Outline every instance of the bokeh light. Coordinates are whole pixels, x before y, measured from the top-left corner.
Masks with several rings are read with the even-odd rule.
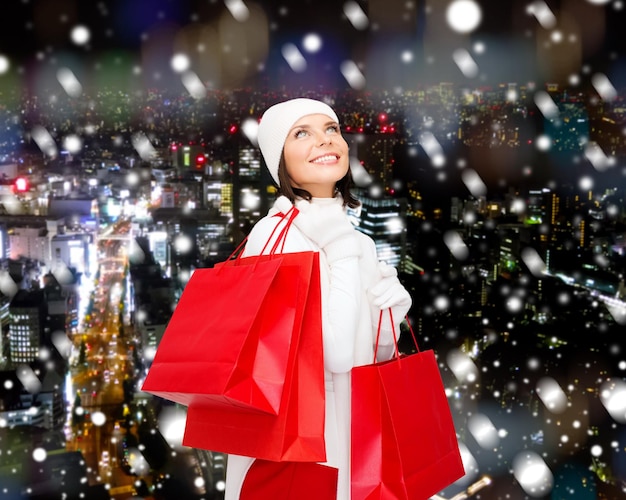
[[[468,33],[475,30],[479,26],[482,19],[482,10],[478,3],[473,0],[454,0],[448,6],[446,14],[447,21],[452,29],[460,33]]]

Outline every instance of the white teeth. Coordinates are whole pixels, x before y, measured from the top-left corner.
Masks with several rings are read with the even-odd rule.
[[[337,159],[338,158],[334,155],[326,155],[324,156],[313,160],[314,163],[322,163],[328,161],[333,161]]]

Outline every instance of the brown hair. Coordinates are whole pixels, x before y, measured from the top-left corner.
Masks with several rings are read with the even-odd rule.
[[[280,183],[278,189],[277,196],[284,195],[293,203],[297,197],[310,201],[313,197],[308,191],[293,187],[287,173],[286,165],[283,154],[281,156],[278,168],[278,176]],[[335,191],[341,195],[343,199],[343,205],[352,208],[357,208],[360,204],[359,200],[350,192],[353,185],[353,181],[350,168],[346,175],[335,184]]]

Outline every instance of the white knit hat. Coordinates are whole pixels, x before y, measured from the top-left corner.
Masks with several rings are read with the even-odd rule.
[[[287,134],[293,125],[302,117],[313,114],[321,114],[326,115],[338,123],[338,117],[331,107],[320,101],[307,98],[295,98],[274,105],[268,108],[262,116],[258,129],[257,141],[268,169],[276,184],[280,185],[278,174],[278,168]]]

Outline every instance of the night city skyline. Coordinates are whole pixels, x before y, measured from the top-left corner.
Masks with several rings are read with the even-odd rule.
[[[306,96],[325,100],[336,110],[349,146],[356,193],[364,206],[353,218],[395,265],[414,302],[409,316],[422,349],[435,349],[452,410],[467,474],[435,499],[620,499],[626,493],[626,354],[622,345],[626,316],[626,41],[622,35],[626,4],[621,0],[500,1],[436,0],[302,1],[298,2],[175,0],[10,0],[14,13],[0,40],[0,499],[94,498],[223,499],[224,454],[181,446],[186,409],[139,391],[172,311],[192,271],[225,260],[270,205],[274,192],[256,144],[256,124],[266,106],[289,97]],[[399,346],[408,353],[412,348],[404,329]]]

